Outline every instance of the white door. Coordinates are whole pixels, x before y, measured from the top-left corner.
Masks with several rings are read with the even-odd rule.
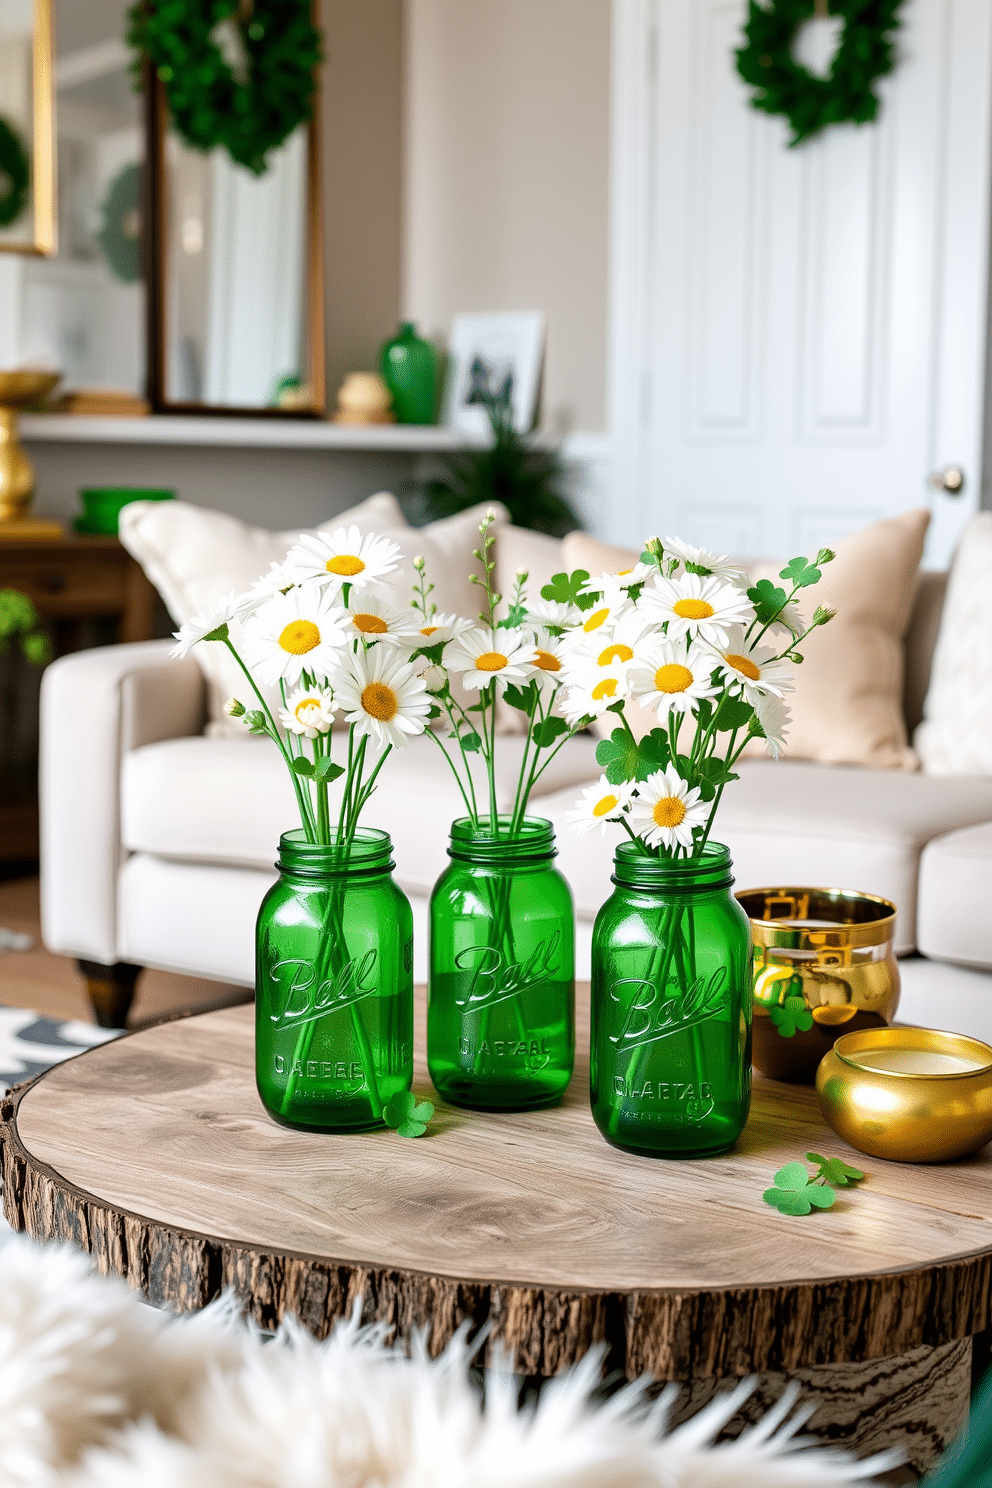
[[[875,125],[837,126],[797,148],[787,148],[787,123],[754,111],[733,62],[747,8],[743,0],[614,0],[611,418],[615,455],[612,537],[625,542],[671,531],[724,552],[778,555],[811,550],[873,520],[927,503],[933,512],[926,562],[944,564],[966,517],[980,505],[987,302],[992,100],[992,4],[987,0],[904,0],[896,72],[879,84],[882,106]],[[953,467],[964,472],[964,488],[956,495],[930,488],[929,476]]]

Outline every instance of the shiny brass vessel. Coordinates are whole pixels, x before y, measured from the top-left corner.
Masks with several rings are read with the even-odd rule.
[[[869,1155],[897,1161],[925,1163],[944,1161],[975,1152],[992,1140],[992,1047],[967,1036],[919,1028],[876,1028],[841,1036],[819,1066],[815,1082],[824,1116],[833,1129],[852,1146]]]
[[[27,513],[34,490],[34,473],[30,462],[18,439],[17,419],[19,410],[42,401],[58,384],[61,374],[56,372],[30,370],[0,371],[0,530],[0,535],[13,535],[28,527]],[[31,523],[31,527],[52,526],[60,533],[58,524]]]
[[[854,891],[790,886],[747,890],[735,895],[750,919],[754,947],[753,1064],[766,1076],[794,1083],[813,1083],[819,1063],[840,1034],[890,1023],[899,1001],[900,978],[894,952],[895,904],[878,897]]]

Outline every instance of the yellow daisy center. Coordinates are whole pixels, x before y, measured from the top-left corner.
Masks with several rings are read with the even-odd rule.
[[[538,649],[535,654],[534,662],[534,666],[547,672],[557,672],[561,670],[561,664],[558,658],[548,651]]]
[[[598,818],[609,815],[618,805],[619,798],[614,794],[607,794],[598,800],[594,805],[592,811],[593,816]]]
[[[493,651],[481,654],[475,662],[476,670],[485,672],[494,673],[503,669],[508,665],[508,657],[502,653]]]
[[[618,571],[616,577],[623,577],[628,575],[634,571],[631,567],[627,569]]]
[[[319,698],[309,697],[301,700],[296,706],[294,711],[298,721],[302,722],[306,721],[304,715],[310,713],[312,709],[319,712],[320,704]]]
[[[736,654],[727,654],[724,659],[727,664],[752,681],[759,681],[761,675],[759,667],[749,658]]]
[[[701,620],[711,617],[714,613],[714,607],[705,600],[690,598],[683,598],[676,601],[673,607],[673,612],[681,618],[692,620]]]
[[[352,617],[355,627],[364,634],[384,634],[388,632],[388,623],[379,616],[365,612],[359,612]]]
[[[594,610],[583,624],[583,630],[589,634],[599,628],[604,624],[610,613],[608,607],[603,607]]]
[[[673,796],[668,796],[660,799],[656,802],[652,810],[652,817],[657,826],[663,828],[674,828],[681,824],[687,814],[684,802],[680,798]]]
[[[615,696],[617,688],[617,679],[612,677],[604,679],[595,685],[591,693],[591,697],[595,700],[601,700],[605,697],[611,697]]]
[[[281,632],[278,643],[283,650],[294,655],[306,654],[319,645],[321,638],[318,626],[311,621],[303,619],[297,619],[290,622]]]
[[[325,567],[328,572],[340,577],[352,577],[364,571],[366,565],[364,561],[356,555],[348,554],[339,554],[327,560]]]
[[[680,664],[670,663],[662,666],[656,670],[654,681],[657,691],[665,693],[682,693],[692,685],[694,678],[692,672],[686,667]]]
[[[362,690],[361,699],[363,710],[370,716],[384,722],[390,722],[398,710],[398,700],[394,691],[383,682],[371,682]]]
[[[618,662],[626,662],[632,659],[634,654],[633,650],[629,645],[614,642],[598,654],[597,664],[601,666],[610,666]]]
[[[436,632],[439,627],[432,625],[422,627],[420,633],[425,636],[429,636]]]

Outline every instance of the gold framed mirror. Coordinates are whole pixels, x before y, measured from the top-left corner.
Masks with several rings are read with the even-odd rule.
[[[319,142],[319,81],[312,117],[273,152],[269,167],[260,178],[233,162],[221,147],[206,153],[190,148],[170,125],[164,87],[150,67],[146,71],[148,158],[148,394],[156,412],[319,418],[325,414],[323,271]]]
[[[54,254],[57,245],[53,84],[53,29],[51,0],[0,0],[0,252],[47,256]]]

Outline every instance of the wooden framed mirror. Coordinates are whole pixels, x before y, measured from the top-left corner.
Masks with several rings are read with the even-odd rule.
[[[280,417],[324,416],[325,401],[323,275],[319,142],[319,83],[312,117],[273,152],[266,173],[257,178],[219,148],[203,154],[187,145],[170,124],[164,86],[149,67],[146,78],[148,152],[147,233],[149,396],[154,411]]]
[[[56,251],[55,141],[53,99],[53,33],[51,0],[0,0],[0,252],[48,256]]]

